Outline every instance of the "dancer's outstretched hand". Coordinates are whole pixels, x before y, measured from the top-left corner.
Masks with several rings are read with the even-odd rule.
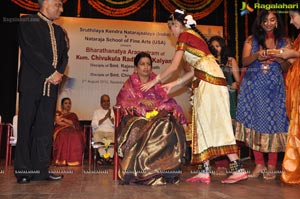
[[[147,91],[154,86],[157,82],[157,80],[155,79],[152,80],[142,85],[141,86],[141,90],[145,92]]]
[[[169,94],[171,89],[175,86],[177,85],[176,81],[174,81],[163,85],[162,88],[167,92],[165,93]]]

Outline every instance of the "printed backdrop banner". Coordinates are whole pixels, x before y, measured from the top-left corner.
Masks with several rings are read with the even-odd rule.
[[[85,18],[67,17],[61,17],[56,23],[60,24],[67,31],[70,44],[69,57],[69,63],[60,90],[58,104],[58,109],[60,109],[60,100],[64,97],[70,97],[72,101],[72,111],[76,113],[81,120],[91,120],[93,111],[100,106],[100,96],[107,93],[111,98],[111,107],[116,103],[116,97],[125,80],[133,73],[134,69],[133,59],[138,52],[143,51],[150,53],[153,59],[153,71],[158,73],[170,63],[175,50],[176,39],[171,34],[166,23],[143,22],[116,20],[109,20]],[[172,95],[183,108],[188,118],[190,110],[189,95],[188,89],[183,87],[178,89]],[[216,26],[199,26],[199,28],[206,36],[217,35],[222,36],[222,27]]]

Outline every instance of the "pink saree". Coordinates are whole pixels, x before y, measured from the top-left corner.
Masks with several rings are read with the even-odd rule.
[[[165,110],[169,112],[173,112],[173,114],[178,121],[182,124],[188,123],[187,122],[182,109],[173,98],[168,97],[167,93],[166,93],[161,84],[157,84],[150,89],[146,92],[141,91],[140,86],[141,88],[141,82],[137,73],[133,73],[126,81],[120,91],[117,97],[117,105],[119,105],[125,109],[134,109],[139,116],[145,116],[147,112],[153,110],[147,110],[147,107],[140,102],[145,99],[151,100],[154,104],[156,110],[160,111],[161,110]],[[149,81],[155,79],[156,75],[153,71],[150,75]]]

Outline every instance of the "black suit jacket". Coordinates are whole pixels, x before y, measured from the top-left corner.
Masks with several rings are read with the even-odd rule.
[[[67,65],[68,61],[68,50],[65,33],[61,27],[55,24],[53,24],[56,41],[58,61],[56,69],[52,64],[53,60],[53,51],[51,42],[50,31],[49,27],[46,21],[42,19],[37,15],[21,16],[18,31],[19,44],[21,51],[21,59],[18,83],[18,88],[19,92],[25,92],[35,94],[42,94],[45,79],[51,75],[55,70],[63,74]],[[50,93],[50,97],[57,97],[58,85],[51,85]]]

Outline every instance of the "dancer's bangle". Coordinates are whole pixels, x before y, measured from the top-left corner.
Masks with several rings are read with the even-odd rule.
[[[161,81],[160,74],[158,74],[155,79],[156,83],[160,82]]]
[[[176,85],[181,85],[183,81],[182,78],[178,78],[176,81]]]

